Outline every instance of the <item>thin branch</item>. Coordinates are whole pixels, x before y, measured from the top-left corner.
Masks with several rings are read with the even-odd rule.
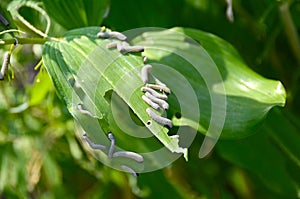
[[[48,38],[20,38],[17,37],[9,39],[5,39],[1,40],[0,38],[0,46],[3,45],[15,44],[17,40],[18,45],[19,44],[44,44],[46,42],[51,40],[58,41],[58,39],[56,38],[46,37]]]
[[[296,59],[299,66],[300,66],[300,44],[299,37],[297,31],[297,30],[291,16],[289,8],[290,4],[287,1],[283,1],[285,2],[279,4],[279,9],[280,15],[284,28],[288,40],[293,53]]]

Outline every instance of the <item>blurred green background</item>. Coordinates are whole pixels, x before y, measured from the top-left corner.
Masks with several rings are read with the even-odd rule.
[[[170,28],[176,26],[195,28],[216,34],[230,43],[236,48],[249,66],[258,73],[268,78],[280,80],[287,90],[287,103],[285,108],[276,108],[269,113],[264,123],[254,135],[240,140],[220,140],[212,153],[204,159],[198,159],[198,151],[204,135],[198,134],[190,150],[188,163],[181,158],[163,170],[142,174],[136,179],[124,173],[107,168],[83,150],[79,140],[75,137],[73,120],[64,105],[57,97],[54,88],[44,68],[39,71],[33,69],[41,58],[41,45],[18,45],[12,53],[11,64],[15,72],[13,81],[0,81],[0,198],[155,198],[273,198],[300,198],[300,90],[300,49],[299,44],[300,14],[300,1],[279,1],[271,0],[233,1],[234,19],[232,24],[226,17],[226,0],[159,0],[145,1],[123,0],[97,1],[104,8],[97,12],[97,7],[85,6],[85,11],[97,14],[86,23],[79,21],[82,7],[70,10],[69,16],[62,21],[55,15],[65,10],[57,8],[57,12],[50,12],[51,6],[61,1],[45,1],[39,5],[47,10],[52,20],[49,36],[59,36],[69,29],[80,27],[84,24],[89,25],[104,25],[114,30],[121,31],[141,27],[159,27]],[[45,29],[45,19],[37,12],[27,7],[20,10],[20,14],[38,28]],[[11,23],[11,28],[17,28],[7,9],[10,0],[0,0],[1,12]],[[11,46],[1,46],[0,56]],[[93,5],[94,0],[87,0],[85,5]],[[101,17],[106,12],[107,16],[102,22]],[[0,31],[7,29],[2,25]],[[0,35],[2,39],[10,36]]]

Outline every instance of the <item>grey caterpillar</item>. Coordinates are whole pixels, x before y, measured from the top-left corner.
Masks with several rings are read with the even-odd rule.
[[[108,44],[107,43],[106,48],[110,49],[111,48],[117,48],[119,52],[122,52],[120,53],[124,54],[132,52],[142,52],[144,51],[144,47],[142,46],[131,46],[127,43],[125,42],[119,43],[121,42],[112,42]]]
[[[129,44],[125,42],[120,43],[119,41],[113,41],[115,42],[108,43],[106,46],[106,48],[110,49],[111,48],[117,48],[119,52],[122,52],[124,47],[124,46],[128,46]]]
[[[148,92],[147,93],[146,91],[145,96],[148,98],[153,102],[157,104],[161,107],[166,110],[169,108],[169,104],[165,101],[161,99],[155,97],[151,94]]]
[[[170,94],[171,93],[170,89],[166,86],[160,85],[150,84],[146,84],[146,87],[151,88],[155,90],[160,90],[158,91],[164,92]]]
[[[83,136],[83,137],[92,149],[99,149],[103,151],[106,150],[106,146],[98,144],[93,143],[90,139],[85,133]]]
[[[117,43],[117,48],[119,52],[124,53],[125,53],[124,47],[127,46],[129,46],[129,44],[125,42],[121,42],[123,43]]]
[[[146,63],[148,60],[147,56],[143,56],[142,59],[143,59],[143,63]]]
[[[132,174],[134,177],[137,177],[138,175],[133,169],[125,165],[121,165],[121,168],[125,171]]]
[[[154,90],[150,88],[146,87],[142,87],[141,90],[141,91],[146,92],[148,92],[155,97],[160,99],[167,100],[168,98],[168,96],[164,94],[161,94]]]
[[[122,41],[124,41],[128,38],[123,34],[119,32],[113,31],[111,32],[99,32],[97,35],[98,38],[115,38]]]
[[[133,46],[125,45],[121,45],[118,49],[120,52],[124,54],[132,52],[142,52],[144,51],[144,47],[142,46]]]
[[[144,66],[143,66],[141,70],[141,78],[142,80],[145,84],[148,83],[149,79],[149,73],[151,72],[152,68],[152,66],[148,64]]]
[[[108,138],[110,139],[111,143],[108,154],[108,158],[110,159],[116,157],[124,157],[132,159],[138,162],[143,162],[143,156],[140,155],[136,153],[127,151],[120,151],[114,152],[115,148],[115,143],[116,145],[115,139],[112,133],[110,131],[108,134]]]
[[[124,157],[132,159],[140,163],[142,163],[144,160],[143,156],[134,152],[126,151],[118,151],[114,153],[113,156],[114,157]]]
[[[170,128],[172,128],[173,124],[172,126],[172,121],[170,119],[166,118],[163,117],[158,115],[149,108],[147,108],[146,111],[147,113],[153,120],[162,125],[167,126]]]
[[[232,5],[232,0],[226,0],[227,5],[226,14],[227,17],[230,22],[233,22],[234,21],[234,17]]]
[[[83,104],[79,103],[77,106],[77,108],[79,111],[81,113],[85,115],[87,115],[91,117],[96,118],[96,116],[95,116],[89,111],[84,108]]]
[[[8,68],[8,67],[10,60],[10,54],[11,56],[10,52],[5,52],[3,57],[3,61],[2,66],[0,73],[0,80],[4,80],[4,77]]]
[[[156,110],[160,110],[159,109],[160,106],[154,102],[144,95],[143,94],[142,98],[144,101],[154,109]]]
[[[110,131],[108,134],[108,138],[110,139],[111,143],[108,154],[108,158],[110,159],[114,156],[113,155],[115,148],[115,139],[112,133]]]
[[[108,43],[106,46],[106,48],[110,49],[111,48],[116,48],[119,43],[118,41],[113,41],[115,42]]]

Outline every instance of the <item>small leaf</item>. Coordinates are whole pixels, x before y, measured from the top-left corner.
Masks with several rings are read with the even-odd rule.
[[[30,96],[29,105],[35,105],[40,103],[45,97],[51,88],[52,84],[50,79],[45,70],[46,69],[41,69],[41,70],[37,76],[36,77],[33,85],[30,89],[29,94]]]

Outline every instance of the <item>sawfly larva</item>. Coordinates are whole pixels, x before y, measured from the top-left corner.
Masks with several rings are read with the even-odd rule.
[[[160,124],[164,126],[169,126],[167,127],[172,128],[173,125],[171,120],[167,118],[163,117],[159,115],[158,115],[149,108],[147,108],[146,111],[149,116],[155,121]]]

